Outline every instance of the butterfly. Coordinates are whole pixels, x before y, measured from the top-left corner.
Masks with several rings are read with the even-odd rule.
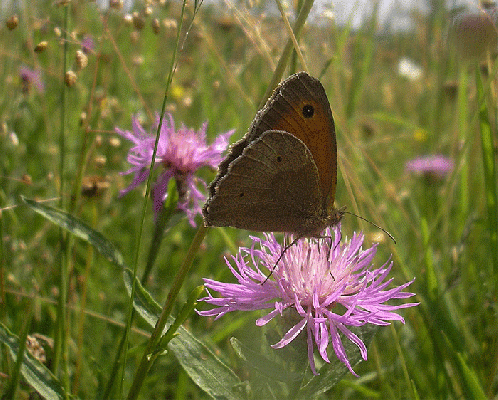
[[[319,237],[324,228],[338,224],[344,212],[334,206],[337,178],[337,150],[334,121],[327,95],[320,81],[305,72],[300,72],[289,77],[279,84],[262,109],[257,113],[249,130],[244,137],[232,146],[228,155],[219,166],[217,175],[209,187],[209,196],[203,208],[204,226],[230,226],[249,230],[293,233],[300,237]]]

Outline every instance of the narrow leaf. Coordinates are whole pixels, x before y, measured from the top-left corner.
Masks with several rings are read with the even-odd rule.
[[[182,327],[177,330],[178,335],[170,341],[169,348],[173,352],[183,368],[194,382],[210,396],[215,399],[238,400],[246,399],[247,395],[243,389],[242,383],[232,370],[225,364],[203,343]]]
[[[225,364],[203,343],[181,326],[176,331],[177,335],[170,341],[168,346],[192,380],[203,390],[213,398],[218,399],[234,400],[245,399],[246,397],[237,387],[241,386],[241,382],[232,370]],[[161,308],[139,281],[135,278],[135,297],[133,300],[134,308],[144,319],[151,327],[155,326],[161,312]],[[129,294],[131,293],[131,289],[133,274],[129,269],[125,269],[124,274],[125,285]],[[174,322],[172,318],[168,321],[163,335],[169,325],[170,327]]]
[[[66,399],[63,387],[54,375],[40,362],[27,352],[25,351],[21,368],[21,373],[28,383],[42,396],[47,399]],[[0,324],[0,342],[6,345],[13,359],[17,361],[17,355],[19,351],[19,341],[18,337],[14,335],[2,324]]]
[[[482,147],[486,201],[488,217],[487,219],[490,239],[489,244],[489,249],[493,263],[494,275],[498,270],[498,210],[496,166],[495,152],[494,150],[492,129],[490,124],[488,110],[480,70],[477,68],[476,76],[479,107],[479,119]]]
[[[107,239],[100,233],[91,228],[83,222],[69,214],[68,213],[34,201],[21,196],[21,199],[31,208],[36,212],[55,224],[60,227],[68,231],[74,235],[90,243],[100,253],[113,263],[123,268],[125,267],[124,260],[121,254],[112,242]]]
[[[231,345],[240,357],[266,378],[271,381],[288,382],[297,381],[303,378],[302,374],[301,374],[286,370],[284,366],[276,362],[271,360],[260,352],[256,352],[249,347],[245,345],[233,336],[230,340]]]
[[[137,279],[135,279],[135,295],[133,301],[133,305],[136,312],[153,328],[156,324],[161,312],[161,307],[152,297],[149,292],[145,289]],[[126,268],[123,273],[125,286],[129,296],[131,295],[133,278],[133,273],[130,269]],[[172,321],[168,321],[163,334],[166,333],[167,328],[170,326]]]

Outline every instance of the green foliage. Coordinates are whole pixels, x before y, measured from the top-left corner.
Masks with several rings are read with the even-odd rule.
[[[299,38],[310,74],[320,78],[328,94],[336,124],[339,178],[336,203],[390,231],[396,239],[396,246],[368,224],[346,215],[341,232],[349,237],[361,228],[369,244],[380,239],[376,260],[384,260],[392,253],[394,281],[397,285],[416,278],[410,290],[416,292],[420,306],[400,311],[407,324],[379,328],[368,347],[368,361],[353,366],[360,378],[345,373],[330,349],[331,365],[324,365],[318,378],[277,369],[279,358],[268,348],[282,337],[254,325],[258,313],[229,313],[218,320],[197,316],[192,297],[204,278],[234,281],[222,257],[248,242],[248,232],[232,229],[211,229],[193,260],[192,267],[175,301],[165,331],[179,318],[166,338],[167,349],[149,368],[138,398],[259,398],[278,398],[282,392],[288,398],[351,399],[434,399],[495,398],[498,393],[498,324],[496,300],[498,296],[498,226],[496,160],[498,93],[495,56],[463,63],[444,37],[451,15],[442,2],[432,2],[433,13],[412,15],[412,31],[380,31],[376,14],[361,27],[341,26],[332,20],[308,21]],[[48,398],[102,398],[104,392],[123,398],[129,390],[154,326],[197,233],[182,214],[170,214],[177,200],[170,194],[163,222],[167,229],[158,233],[150,199],[144,199],[145,184],[121,197],[119,193],[131,183],[133,176],[120,174],[130,168],[125,157],[132,145],[114,132],[115,127],[131,131],[131,116],[138,116],[146,130],[154,126],[155,114],[160,110],[174,51],[182,3],[135,4],[128,18],[122,9],[100,10],[93,1],[53,2],[36,1],[22,9],[3,9],[2,21],[17,12],[20,24],[11,31],[2,22],[0,39],[0,74],[2,89],[0,99],[0,198],[1,216],[0,323],[2,394],[16,393],[26,398],[33,390]],[[248,128],[267,89],[288,39],[282,20],[259,3],[252,9],[198,3],[186,5],[173,79],[168,91],[166,107],[177,123],[197,129],[207,120],[209,143],[221,132],[236,128],[232,141],[238,140]],[[443,154],[454,160],[454,170],[443,177],[406,172],[406,161],[426,154]],[[60,364],[54,360],[54,350],[47,346],[45,366],[18,345],[26,330],[57,341],[65,357]],[[423,69],[420,78],[410,78],[397,73],[398,62],[407,56]],[[87,53],[88,66],[78,69],[76,55],[86,35],[92,37],[96,46]],[[39,72],[45,91],[21,79],[19,70],[23,65]],[[121,345],[130,310],[129,303],[133,278],[135,282],[133,323],[127,347]],[[63,56],[78,78],[74,86],[64,87]],[[65,88],[64,149],[60,144],[61,89]],[[68,12],[67,53],[63,52],[61,31],[66,7]],[[61,290],[68,288],[66,313],[57,305]],[[209,183],[215,172],[203,169],[198,176]],[[132,266],[138,248],[137,277],[124,266]],[[141,30],[131,16],[132,11],[145,23]],[[143,205],[148,207],[139,244]],[[31,303],[29,327],[25,325],[27,301]],[[46,50],[35,52],[36,44],[47,41]],[[352,345],[351,360],[358,361],[359,351]],[[61,153],[66,156],[63,171],[58,170]],[[159,33],[152,30],[153,19],[159,20]],[[60,332],[59,318],[64,318],[66,332]],[[25,362],[15,364],[20,351]],[[364,332],[368,343],[374,332]],[[60,240],[70,234],[78,240]]]
[[[21,373],[26,380],[39,394],[48,399],[65,399],[65,393],[63,388],[58,381],[55,376],[51,373],[49,369],[38,360],[29,354],[23,353],[24,359],[21,366]],[[7,347],[12,358],[16,361],[20,350],[19,339],[14,335],[4,326],[0,323],[0,342]]]

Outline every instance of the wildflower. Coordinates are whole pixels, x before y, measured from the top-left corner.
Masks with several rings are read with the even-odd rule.
[[[197,312],[203,316],[214,316],[218,318],[229,312],[239,310],[244,311],[266,309],[272,309],[269,313],[257,320],[256,325],[263,326],[286,310],[294,312],[298,321],[272,348],[281,348],[289,344],[303,331],[307,332],[308,357],[312,373],[317,374],[313,354],[315,344],[322,359],[330,363],[327,350],[330,342],[337,357],[355,375],[342,342],[342,335],[358,346],[363,359],[367,360],[367,350],[363,341],[348,328],[367,324],[388,325],[391,320],[405,321],[395,310],[419,304],[388,305],[384,303],[390,299],[405,299],[415,294],[402,291],[414,281],[384,291],[393,279],[386,280],[392,266],[391,260],[379,268],[372,268],[372,260],[376,252],[377,244],[366,250],[361,249],[364,238],[363,233],[355,234],[349,242],[341,243],[340,223],[333,228],[335,239],[316,241],[312,239],[300,240],[285,251],[272,234],[265,234],[265,239],[253,238],[253,247],[241,248],[237,257],[232,257],[235,267],[226,259],[227,264],[239,283],[224,283],[204,278],[209,295],[201,300],[216,307],[210,310]],[[219,292],[222,297],[216,298],[211,295],[209,289]],[[273,272],[269,280],[269,272],[260,270],[260,265]],[[261,250],[256,250],[254,244],[258,244]],[[281,256],[278,266],[273,267]]]
[[[425,175],[426,176],[432,178],[442,179],[449,173],[453,170],[454,164],[452,160],[444,156],[440,155],[434,155],[430,156],[419,157],[412,160],[408,161],[405,165],[406,170]]]
[[[404,57],[399,60],[398,67],[398,74],[401,76],[406,78],[411,81],[415,81],[422,77],[423,73],[422,68],[413,62],[413,61],[406,57]]]
[[[228,144],[228,139],[233,130],[218,136],[210,146],[206,144],[206,122],[197,132],[182,125],[180,129],[176,130],[172,116],[168,113],[163,120],[156,154],[155,167],[162,167],[163,169],[152,189],[153,204],[157,216],[166,198],[168,184],[171,177],[176,180],[179,197],[178,208],[186,213],[191,225],[195,227],[194,218],[196,214],[201,214],[201,203],[205,201],[205,197],[199,189],[198,184],[206,188],[206,183],[194,176],[195,172],[204,165],[214,168],[221,162],[222,154]],[[121,195],[126,194],[148,178],[154,147],[156,131],[159,123],[159,116],[155,116],[157,121],[149,135],[140,124],[137,117],[132,118],[133,131],[125,131],[115,127],[116,133],[133,142],[134,146],[130,149],[127,160],[133,166],[123,174],[135,174],[133,181],[127,188],[121,191]]]
[[[33,70],[27,67],[22,66],[19,71],[19,75],[21,80],[22,88],[23,92],[28,93],[33,83],[37,89],[39,93],[44,93],[44,84],[41,78],[41,74],[39,71]]]
[[[87,54],[91,53],[95,48],[95,43],[91,35],[86,35],[83,38],[82,42],[81,40],[81,48],[84,53]]]

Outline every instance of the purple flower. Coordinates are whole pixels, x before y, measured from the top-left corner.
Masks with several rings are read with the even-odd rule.
[[[493,53],[496,49],[498,42],[498,34],[496,24],[496,10],[489,9],[487,12],[480,11],[479,13],[464,13],[456,16],[450,31],[453,35],[453,40],[457,51],[461,58],[465,60],[480,59],[485,57],[489,53]]]
[[[82,51],[86,54],[87,54],[93,51],[95,47],[95,43],[91,35],[85,35],[83,38],[82,42],[81,40],[81,45]]]
[[[308,357],[312,372],[317,375],[313,355],[315,344],[323,361],[330,363],[327,350],[330,342],[337,357],[355,375],[344,348],[341,336],[351,340],[359,349],[363,359],[367,360],[367,349],[361,339],[350,330],[349,326],[358,327],[366,324],[389,325],[389,320],[405,321],[394,310],[410,307],[418,304],[387,305],[383,303],[391,299],[405,299],[415,294],[403,291],[413,280],[400,286],[385,290],[394,278],[386,279],[392,267],[392,261],[388,261],[379,268],[373,268],[372,261],[377,249],[377,244],[366,250],[362,249],[364,234],[354,234],[350,241],[341,244],[340,224],[333,228],[335,240],[302,239],[287,249],[280,245],[272,234],[265,234],[266,239],[253,238],[253,247],[241,248],[238,255],[232,258],[236,268],[226,259],[227,264],[239,283],[224,283],[204,278],[209,295],[201,300],[216,307],[210,310],[197,312],[203,316],[214,316],[218,318],[229,312],[239,310],[245,311],[264,309],[272,309],[269,313],[255,322],[259,326],[264,325],[287,309],[294,312],[299,322],[291,328],[273,348],[281,348],[289,344],[303,331],[307,331]],[[209,289],[219,292],[221,297],[213,297]],[[262,250],[255,250],[256,242]],[[273,269],[280,256],[277,268]],[[330,235],[330,228],[325,234]]]
[[[167,195],[167,189],[169,181],[172,177],[176,180],[179,197],[178,208],[185,212],[191,225],[195,226],[194,218],[196,214],[201,214],[201,203],[205,201],[205,197],[198,188],[198,184],[205,188],[207,184],[193,174],[200,168],[206,165],[214,168],[221,162],[222,154],[228,144],[228,139],[233,130],[218,136],[210,146],[206,144],[206,134],[207,122],[197,132],[182,125],[180,129],[176,130],[172,116],[168,114],[163,120],[156,155],[155,166],[163,169],[152,188],[153,203],[156,216],[161,209]],[[133,131],[125,131],[116,127],[115,132],[134,143],[128,154],[127,160],[132,166],[125,174],[135,173],[132,183],[125,189],[121,191],[120,196],[124,195],[136,187],[141,183],[147,180],[153,152],[157,127],[159,123],[159,116],[157,115],[155,124],[150,134],[145,131],[136,117],[132,119]]]
[[[405,166],[406,170],[426,175],[430,177],[443,178],[454,169],[454,164],[452,160],[444,156],[440,155],[433,155],[431,156],[419,157],[414,159],[407,162]]]
[[[41,74],[39,71],[30,69],[30,68],[23,66],[19,70],[19,74],[21,81],[22,88],[23,92],[27,93],[30,89],[33,84],[35,85],[39,93],[44,93],[44,84],[41,78]]]

